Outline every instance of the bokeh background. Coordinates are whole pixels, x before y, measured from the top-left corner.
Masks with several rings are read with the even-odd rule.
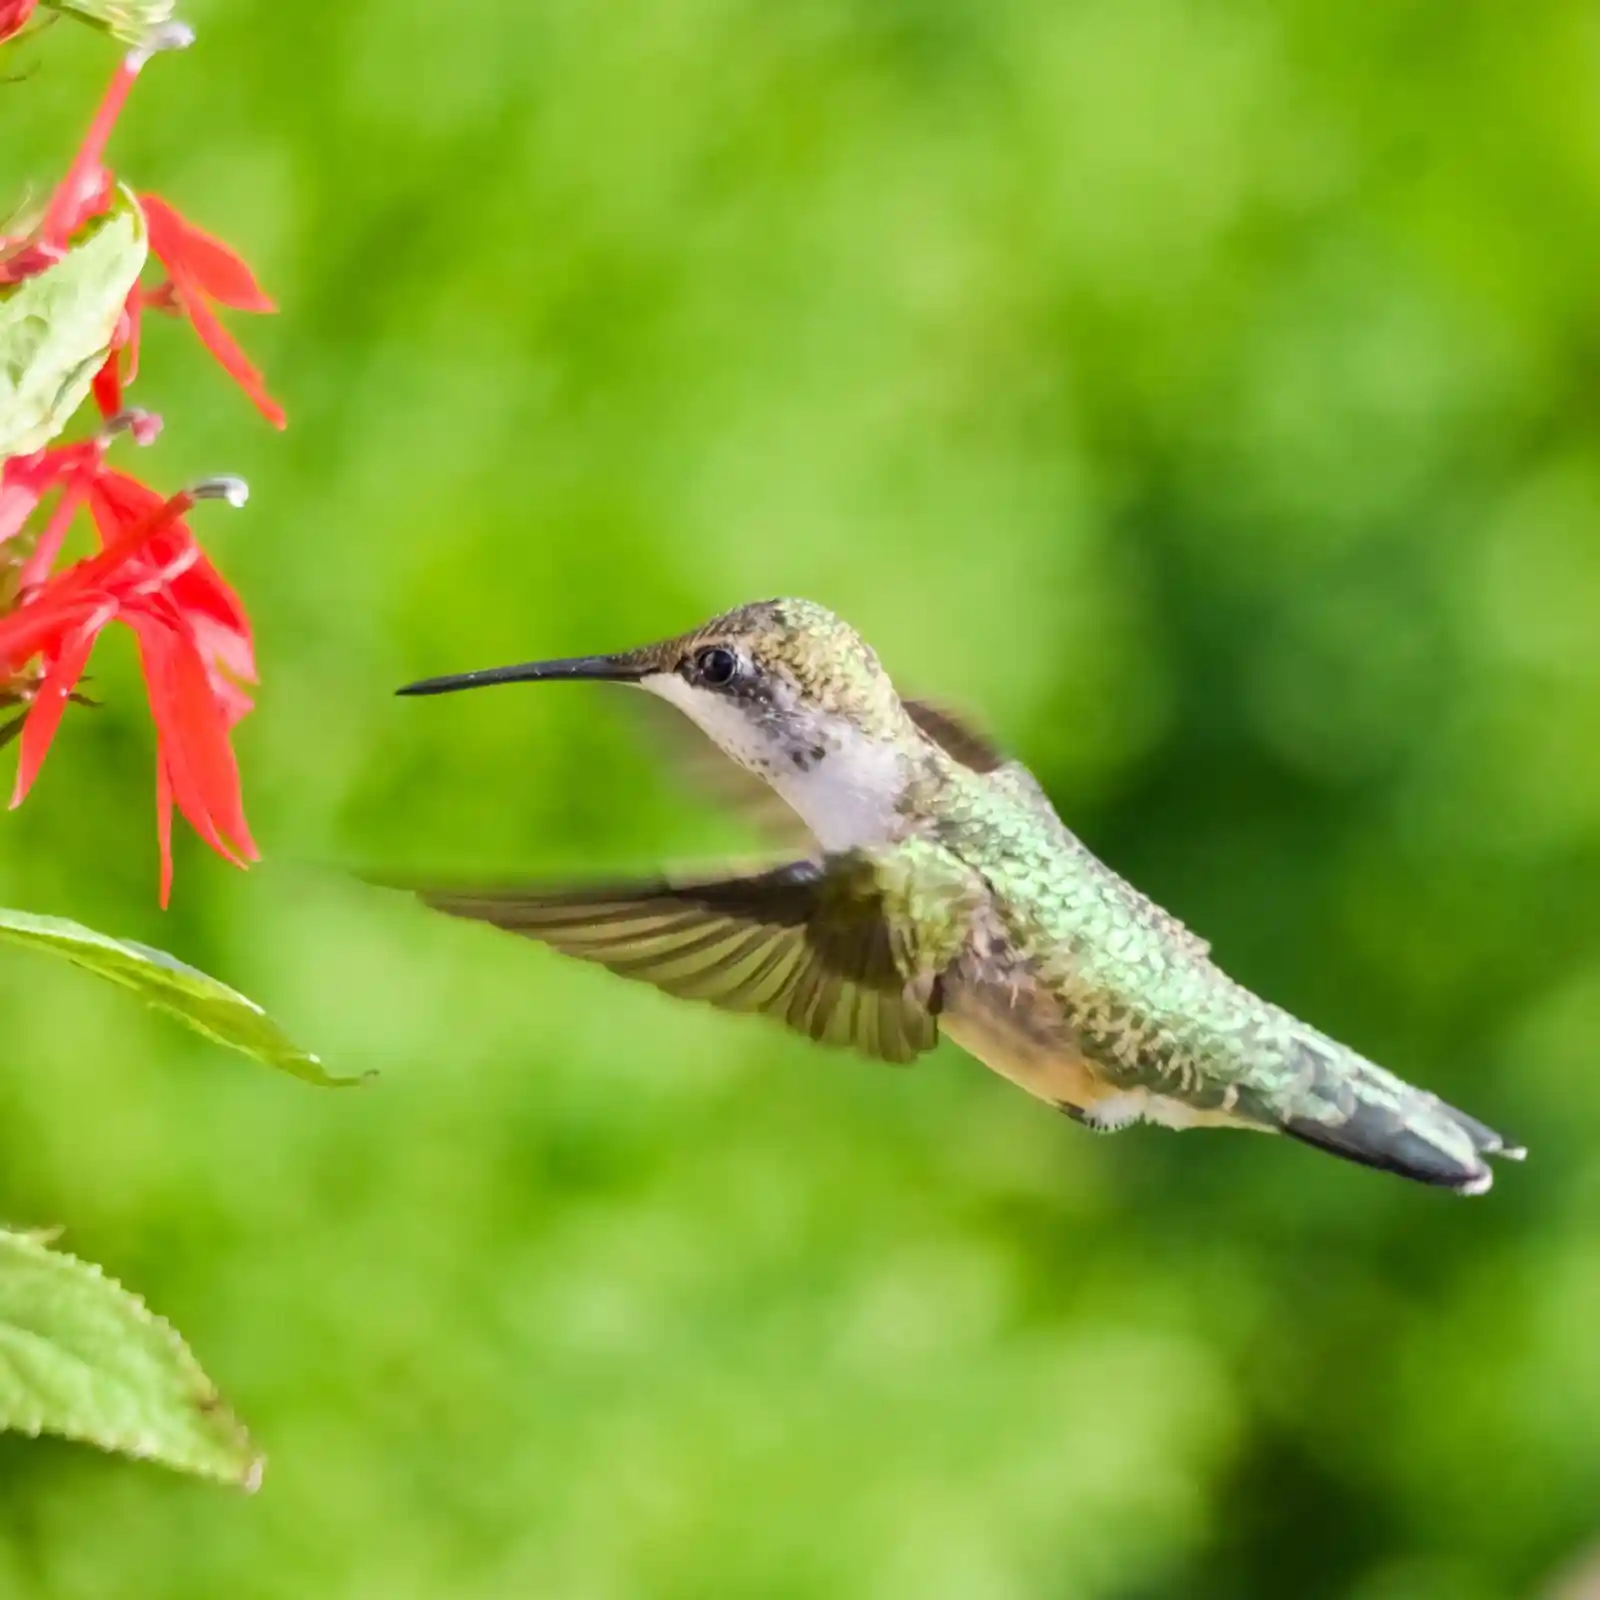
[[[0,1440],[0,1594],[47,1597],[837,1596],[1475,1600],[1573,1594],[1600,1520],[1600,26],[1583,1],[681,0],[193,3],[198,46],[150,68],[114,148],[119,166],[246,252],[283,314],[234,322],[292,414],[272,435],[179,327],[153,326],[138,398],[169,420],[141,467],[159,484],[234,469],[255,486],[248,513],[204,512],[201,534],[255,615],[265,683],[238,740],[264,865],[241,877],[184,837],[173,911],[156,911],[151,737],[126,640],[95,657],[106,711],[75,714],[0,855],[4,900],[165,945],[255,995],[338,1071],[382,1074],[365,1093],[324,1094],[216,1050],[83,977],[15,954],[1,961],[0,1214],[52,1223],[182,1326],[271,1458],[252,1500],[68,1446]],[[693,860],[750,842],[669,780],[603,687],[394,701],[410,677],[659,637],[746,598],[811,595],[854,619],[904,682],[982,711],[1094,848],[1209,938],[1236,975],[1530,1143],[1533,1158],[1472,1205],[1273,1141],[1144,1130],[1096,1141],[950,1050],[904,1072],[822,1053],[758,1022],[703,1013],[359,885],[352,868],[553,874]],[[7,59],[0,183],[14,197],[57,172],[110,65],[106,42],[64,25]]]

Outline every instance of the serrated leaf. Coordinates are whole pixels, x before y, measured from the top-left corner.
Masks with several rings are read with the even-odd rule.
[[[0,940],[50,953],[135,992],[149,1004],[170,1013],[205,1036],[314,1084],[340,1088],[363,1081],[329,1075],[316,1057],[297,1047],[256,1003],[213,978],[166,953],[132,941],[117,940],[67,920],[0,908]]]
[[[153,28],[169,20],[174,12],[174,0],[45,0],[46,4],[56,10],[78,18],[130,44],[141,43]]]
[[[128,294],[144,265],[148,248],[144,220],[132,195],[119,187],[109,211],[92,221],[64,258],[46,270],[0,292],[0,458],[27,453],[45,445],[62,430],[88,392],[93,377],[104,358]]]
[[[49,1433],[254,1490],[264,1463],[176,1330],[96,1266],[50,1247],[35,1233],[0,1230],[0,1428],[34,1435]]]

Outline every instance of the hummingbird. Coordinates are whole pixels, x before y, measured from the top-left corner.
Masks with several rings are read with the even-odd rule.
[[[860,633],[824,606],[794,598],[743,605],[676,637],[611,654],[538,661],[412,682],[397,693],[424,696],[510,683],[600,681],[634,686],[676,707],[723,755],[725,773],[764,794],[798,842],[781,862],[744,872],[593,885],[418,889],[433,909],[504,929],[684,999],[776,1019],[815,1041],[901,1064],[932,1050],[942,1034],[1021,1089],[1097,1131],[1147,1122],[1175,1129],[1229,1127],[1280,1133],[1350,1161],[1472,1196],[1491,1188],[1490,1156],[1522,1160],[1523,1148],[1241,986],[1213,961],[1209,945],[1097,858],[1063,822],[1033,774],[967,721],[932,702],[903,696]]]

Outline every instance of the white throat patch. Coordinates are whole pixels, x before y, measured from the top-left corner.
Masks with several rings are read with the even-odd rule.
[[[897,820],[896,805],[905,782],[901,756],[892,745],[869,737],[842,720],[818,726],[796,745],[762,728],[735,703],[712,691],[691,685],[676,674],[658,674],[645,679],[641,686],[675,706],[697,724],[727,755],[771,785],[803,820],[824,850],[831,853],[884,842],[892,838]]]

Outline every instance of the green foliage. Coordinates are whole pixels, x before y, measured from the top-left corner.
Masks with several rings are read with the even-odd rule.
[[[176,908],[150,904],[149,736],[131,668],[109,644],[92,691],[107,709],[72,721],[0,850],[0,894],[175,949],[265,1001],[343,1070],[382,1069],[370,1094],[312,1095],[268,1072],[217,1071],[206,1046],[49,963],[1,958],[0,1212],[71,1219],[77,1240],[183,1319],[273,1457],[270,1491],[244,1503],[74,1452],[0,1440],[0,1591],[63,1600],[126,1592],[133,1571],[168,1600],[456,1600],[673,1594],[844,1600],[1543,1600],[1600,1533],[1600,939],[1600,539],[1593,7],[1325,0],[690,0],[663,6],[196,0],[197,49],[139,92],[117,158],[245,254],[284,310],[247,339],[293,416],[280,439],[228,401],[184,329],[147,325],[142,383],[174,424],[139,466],[171,485],[225,465],[250,477],[260,514],[205,533],[257,620],[264,682],[239,744],[263,865],[242,877],[183,840]],[[547,687],[407,703],[390,691],[418,675],[636,643],[746,598],[806,593],[853,618],[908,685],[976,712],[1032,764],[1077,831],[1206,939],[1236,975],[1531,1147],[1470,1206],[1264,1138],[1144,1129],[1093,1139],[944,1048],[903,1072],[836,1056],[359,887],[343,867],[485,877],[688,868],[749,842],[673,790],[630,736],[622,690]],[[0,191],[48,180],[106,74],[105,41],[57,27],[48,65],[0,91]]]
[[[326,1074],[316,1057],[296,1046],[254,1001],[166,953],[138,943],[114,939],[68,920],[0,908],[0,941],[59,956],[72,964],[129,990],[149,1004],[173,1016],[209,1038],[309,1082],[336,1088],[353,1082]]]
[[[50,1433],[254,1490],[263,1468],[246,1435],[175,1330],[94,1265],[52,1248],[37,1235],[0,1229],[0,1428],[35,1435]]]
[[[93,376],[103,359],[128,294],[143,268],[147,250],[145,225],[135,199],[120,189],[112,208],[87,226],[64,257],[44,272],[0,292],[0,458],[27,453],[45,445],[60,432],[88,394]]]

